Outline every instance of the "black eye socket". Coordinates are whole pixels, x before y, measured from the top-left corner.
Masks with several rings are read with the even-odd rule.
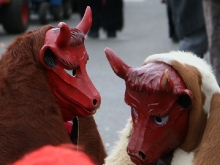
[[[72,71],[72,76],[75,77],[77,73],[77,70],[75,69],[73,70]]]
[[[191,99],[189,95],[185,94],[184,94],[180,96],[179,97],[177,101],[182,108],[188,108],[191,104]]]
[[[56,57],[52,50],[48,49],[46,49],[44,54],[44,58],[43,58],[45,65],[49,66],[47,67],[55,68],[57,64],[57,62]]]

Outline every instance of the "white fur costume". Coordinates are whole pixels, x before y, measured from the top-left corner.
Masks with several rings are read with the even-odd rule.
[[[172,160],[171,165],[216,165],[220,164],[220,150],[220,132],[220,122],[213,122],[219,118],[220,118],[220,112],[218,114],[218,104],[219,106],[219,112],[220,110],[220,90],[217,82],[212,70],[211,66],[204,60],[191,53],[187,52],[173,51],[173,52],[148,56],[144,62],[144,65],[151,62],[163,62],[170,65],[181,75],[188,89],[193,87],[194,80],[201,80],[200,86],[196,85],[195,87],[201,90],[199,94],[195,92],[193,94],[195,98],[204,98],[204,100],[196,102],[193,107],[197,108],[198,114],[204,113],[206,115],[205,119],[207,119],[207,124],[204,124],[204,129],[202,129],[202,133],[200,136],[201,137],[197,145],[189,151],[184,151],[181,147],[175,150],[173,156]],[[132,128],[132,122],[130,118],[124,129],[120,132],[119,139],[115,146],[110,153],[110,154],[105,160],[105,165],[134,165],[130,158],[127,154],[126,149],[128,144],[129,138]],[[189,138],[193,138],[193,132],[194,128],[187,133],[188,138],[185,144],[190,142]],[[200,123],[204,123],[203,119],[197,118],[194,122]],[[193,120],[192,118],[189,128],[194,126]],[[214,133],[217,137],[210,136]],[[189,79],[186,78],[189,74]],[[212,106],[214,110],[211,111]],[[190,110],[194,112],[194,109]],[[213,143],[217,144],[209,145]],[[189,89],[192,91],[194,89]],[[201,106],[201,102],[203,102]],[[194,132],[196,132],[196,128]]]

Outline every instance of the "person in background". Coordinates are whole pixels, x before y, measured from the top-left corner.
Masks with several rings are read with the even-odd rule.
[[[200,0],[162,0],[162,2],[167,4],[167,11],[170,37],[171,37],[173,41],[179,42],[179,44],[178,49],[182,51],[189,51],[193,53],[202,58],[203,58],[203,56],[207,51],[208,47],[208,43],[206,31],[206,28],[204,19],[202,1]]]
[[[206,25],[207,34],[208,38],[208,52],[210,56],[210,62],[212,66],[214,71],[219,85],[220,85],[220,1],[216,0],[203,0],[204,14]]]
[[[109,38],[116,37],[117,35],[117,31],[119,31],[123,29],[124,22],[123,15],[123,0],[78,0],[77,3],[80,16],[83,17],[84,12],[86,8],[86,6],[90,6],[92,10],[92,18],[93,20],[91,28],[88,34],[89,38],[98,38],[99,36],[99,32],[100,28],[103,28]]]

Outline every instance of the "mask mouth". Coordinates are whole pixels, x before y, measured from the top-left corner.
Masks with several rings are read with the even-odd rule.
[[[74,102],[73,105],[74,108],[71,110],[75,111],[72,113],[76,114],[74,115],[80,117],[85,117],[94,115],[96,113],[97,109],[93,110],[87,109],[81,105],[77,103]]]
[[[145,165],[145,163],[143,162],[145,162],[147,157],[146,156],[143,152],[139,151],[140,152],[129,150],[127,147],[127,153],[130,157],[130,158],[132,161],[133,162],[137,165]]]
[[[134,156],[134,155],[129,155],[132,162],[135,163],[136,165],[146,165],[144,162],[138,158],[137,156]],[[148,165],[148,164],[147,165]]]
[[[98,106],[97,108],[94,104],[98,103],[97,102],[97,101],[95,98],[93,101],[94,108],[86,108],[82,105],[72,99],[66,95],[60,90],[58,90],[59,96],[60,94],[62,98],[66,98],[68,101],[74,108],[71,108],[76,111],[75,114],[75,116],[83,117],[92,115],[96,113]]]
[[[159,159],[153,163],[150,162],[146,163],[146,158],[145,160],[141,160],[139,157],[129,153],[128,154],[130,157],[131,161],[137,165],[171,165],[172,157],[173,159],[173,151],[171,152],[167,155],[164,157]]]

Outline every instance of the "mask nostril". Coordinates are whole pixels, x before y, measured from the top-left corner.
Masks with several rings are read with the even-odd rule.
[[[138,154],[140,159],[141,158],[143,160],[145,160],[146,156],[143,152],[139,151]]]
[[[93,103],[94,106],[97,105],[97,100],[95,99],[94,98]]]

